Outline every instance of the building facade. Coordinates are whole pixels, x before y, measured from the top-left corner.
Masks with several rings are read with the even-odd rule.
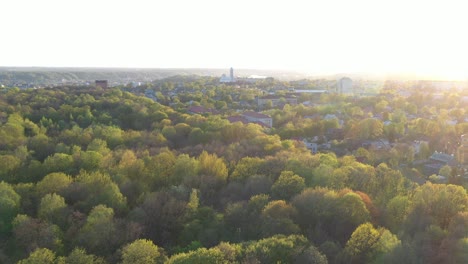
[[[227,77],[224,73],[221,77],[219,81],[222,83],[235,83],[236,81],[235,77],[234,76],[234,70],[231,66],[230,71],[229,77],[228,75]]]
[[[245,112],[241,115],[245,118],[250,122],[260,122],[264,124],[268,127],[272,127],[272,119],[270,116],[256,112],[248,111],[249,112]]]
[[[108,81],[106,80],[96,80],[95,82],[95,86],[98,87],[102,87],[100,88],[104,89],[108,88]]]
[[[353,81],[348,77],[344,77],[340,79],[337,84],[337,92],[341,94],[352,94],[354,93],[353,86]]]

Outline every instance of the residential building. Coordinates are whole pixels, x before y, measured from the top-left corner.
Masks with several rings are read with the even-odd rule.
[[[107,89],[108,87],[108,81],[106,80],[96,80],[95,82],[95,86],[97,87],[101,87],[103,89]]]
[[[314,154],[316,154],[318,151],[318,144],[314,142],[309,142],[307,139],[303,139],[302,141],[305,145],[307,149],[308,149]]]
[[[268,127],[272,127],[272,118],[269,116],[264,114],[251,111],[246,112],[242,113],[242,116],[250,122],[260,122],[264,124]]]
[[[454,156],[444,153],[435,151],[430,157],[428,162],[424,166],[424,170],[427,175],[438,174],[441,168],[446,165],[452,166],[456,164],[453,163],[456,163]]]
[[[218,112],[214,109],[208,108],[201,106],[192,106],[187,109],[187,110],[189,114],[201,114],[199,115],[208,114],[215,114]]]
[[[265,96],[256,98],[257,100],[258,107],[262,107],[271,101],[272,106],[278,106],[282,104],[282,103],[286,103],[292,105],[296,105],[297,103],[297,97],[293,96],[285,96],[271,95],[267,95]]]
[[[258,121],[250,121],[246,118],[243,116],[237,115],[235,116],[231,116],[227,118],[230,123],[240,122],[244,124],[250,124],[248,123],[255,124],[260,125],[260,126],[268,128],[270,127],[268,126],[262,122]]]

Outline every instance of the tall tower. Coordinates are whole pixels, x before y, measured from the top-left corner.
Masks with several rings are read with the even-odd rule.
[[[232,67],[230,69],[230,78],[231,82],[234,82],[234,71]]]
[[[457,154],[459,164],[468,165],[468,134],[465,134],[461,136],[461,143],[458,149],[457,150]]]
[[[337,92],[343,94],[352,94],[353,92],[353,87],[352,80],[348,77],[344,77],[339,80],[338,79],[337,88]]]

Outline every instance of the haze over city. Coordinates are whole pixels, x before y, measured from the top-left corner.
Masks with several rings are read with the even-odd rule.
[[[38,67],[125,67],[148,68],[229,68],[291,70],[314,74],[354,73],[415,75],[423,78],[465,80],[468,76],[467,54],[468,41],[463,27],[468,24],[463,1],[371,1],[367,0],[349,1],[334,0],[330,1],[212,1],[208,0],[192,1],[152,1],[138,0],[134,1],[48,0],[41,1],[25,0],[5,0],[0,3],[2,32],[2,41],[0,45],[0,66]]]

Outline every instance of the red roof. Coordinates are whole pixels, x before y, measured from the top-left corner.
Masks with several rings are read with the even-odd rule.
[[[259,125],[263,127],[269,128],[269,126],[265,124],[264,123],[259,121],[254,121],[256,122],[251,122],[251,123]]]
[[[250,123],[259,125],[263,127],[268,127],[267,125],[259,121],[251,122],[248,121],[245,117],[241,116],[231,116],[227,118],[231,123],[240,122],[244,124],[246,124]]]
[[[247,124],[248,122],[248,120],[241,116],[231,116],[227,118],[231,123],[240,122],[244,124]]]
[[[260,113],[249,111],[247,112],[245,112],[241,115],[255,118],[270,118],[270,116]]]
[[[202,106],[192,106],[188,108],[188,111],[194,113],[200,114],[207,113],[212,113],[216,112],[212,109],[209,109]]]

